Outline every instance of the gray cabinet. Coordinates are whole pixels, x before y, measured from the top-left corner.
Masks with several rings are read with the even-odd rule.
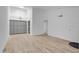
[[[14,20],[10,20],[10,34],[16,34],[27,33],[27,21]],[[28,31],[30,34],[30,20],[28,23]]]

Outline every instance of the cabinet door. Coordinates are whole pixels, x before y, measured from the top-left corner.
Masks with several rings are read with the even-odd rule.
[[[20,34],[24,33],[28,33],[26,32],[30,33],[30,21],[29,21],[27,26],[27,22],[25,21],[14,20],[10,20],[10,34],[19,34],[20,32]],[[29,28],[27,28],[27,27],[28,27]],[[28,29],[28,32],[27,30]]]
[[[28,21],[28,33],[30,33],[30,21]]]

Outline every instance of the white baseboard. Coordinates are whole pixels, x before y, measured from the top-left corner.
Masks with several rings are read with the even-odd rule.
[[[48,34],[48,36],[56,37],[61,39],[66,40],[71,42],[75,42],[70,40],[69,38],[58,35],[54,35]]]
[[[39,34],[30,34],[33,35],[41,35],[45,33],[41,33]]]

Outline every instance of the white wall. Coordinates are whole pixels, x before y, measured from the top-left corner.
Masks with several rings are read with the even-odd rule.
[[[32,21],[32,35],[39,35],[44,33],[44,28],[43,25],[44,27],[43,21],[44,23],[44,17],[45,19],[44,14],[45,16],[45,11],[43,9],[37,8],[33,8]]]
[[[18,7],[10,7],[10,17],[13,21],[13,19],[16,20],[30,20],[31,18],[31,7],[20,8]],[[18,19],[21,17],[23,19]]]
[[[49,14],[47,14],[48,18],[48,35],[53,36],[60,37],[61,38],[65,38],[63,39],[68,40],[74,42],[79,42],[79,7],[51,7],[51,9],[49,9],[47,13]],[[58,17],[59,14],[63,14],[63,17]]]
[[[0,6],[0,52],[2,52],[2,50],[3,50],[5,45],[8,38],[8,34],[9,36],[8,31],[9,33],[8,28],[8,7]]]

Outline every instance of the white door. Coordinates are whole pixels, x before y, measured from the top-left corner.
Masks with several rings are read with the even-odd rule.
[[[48,20],[44,20],[44,33],[47,34],[48,30]]]

